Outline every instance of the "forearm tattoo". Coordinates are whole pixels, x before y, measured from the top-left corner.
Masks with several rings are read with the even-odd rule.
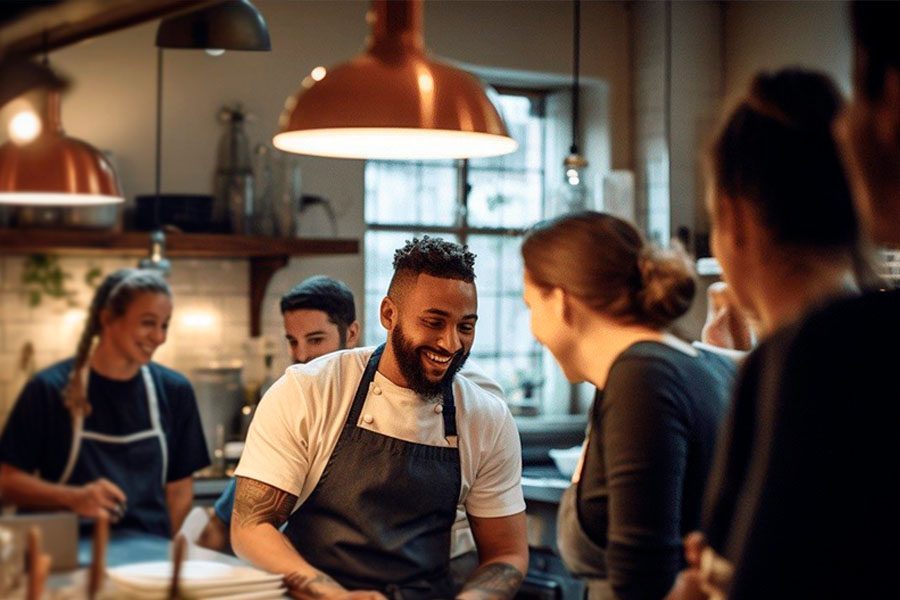
[[[298,572],[294,572],[285,576],[284,580],[287,588],[288,594],[293,598],[301,600],[314,599],[325,597],[336,590],[344,591],[344,589],[331,577],[323,573],[319,573],[313,576],[306,576]]]
[[[241,526],[252,526],[265,523],[269,523],[276,528],[280,527],[287,519],[297,499],[295,496],[277,488],[249,478],[237,477],[237,484],[233,514],[233,518]]]
[[[513,597],[523,580],[523,574],[515,567],[506,563],[490,563],[476,570],[468,579],[461,592],[469,596],[469,592],[473,592],[482,600],[505,600]]]

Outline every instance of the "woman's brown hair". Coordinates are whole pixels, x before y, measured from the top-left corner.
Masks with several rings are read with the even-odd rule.
[[[90,358],[97,338],[102,331],[101,312],[107,308],[114,317],[122,317],[138,294],[147,293],[161,293],[171,297],[171,290],[163,277],[154,271],[127,268],[118,270],[108,275],[97,289],[91,303],[83,330],[77,346],[73,365],[68,382],[63,392],[63,402],[74,418],[86,416],[92,411],[87,398],[87,384]]]
[[[717,202],[740,200],[752,205],[774,241],[790,249],[787,256],[797,256],[797,251],[810,250],[823,255],[843,255],[849,259],[860,287],[877,287],[882,283],[873,266],[872,250],[861,236],[850,188],[832,132],[832,125],[842,110],[844,101],[831,79],[822,73],[794,68],[771,73],[760,73],[754,78],[747,96],[732,112],[712,144],[709,163]]]
[[[635,227],[623,220],[606,213],[584,211],[537,223],[526,235],[521,250],[526,271],[533,282],[544,288],[558,287],[583,301],[594,310],[613,318],[624,324],[639,324],[658,329],[666,328],[689,310],[696,290],[695,276],[689,258],[681,251],[660,249],[647,243]]]

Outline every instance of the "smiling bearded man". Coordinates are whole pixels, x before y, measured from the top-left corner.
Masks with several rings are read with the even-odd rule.
[[[285,575],[294,597],[336,597],[354,589],[358,598],[511,598],[519,587],[528,563],[519,437],[506,404],[459,371],[472,347],[478,314],[473,255],[460,245],[426,236],[409,242],[394,255],[394,275],[378,316],[389,337],[382,346],[336,352],[309,363],[291,366],[259,404],[236,475],[238,483],[231,530],[235,553],[258,567]],[[451,531],[459,507],[468,515],[480,562],[460,591],[454,586],[449,565]]]

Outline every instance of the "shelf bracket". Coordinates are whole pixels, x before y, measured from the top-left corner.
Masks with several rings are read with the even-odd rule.
[[[262,308],[268,284],[272,276],[279,270],[288,264],[288,255],[269,257],[250,257],[250,337],[257,337],[261,335],[262,329]]]

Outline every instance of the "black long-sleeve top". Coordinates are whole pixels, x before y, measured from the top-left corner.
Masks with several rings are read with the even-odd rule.
[[[661,598],[666,595],[683,565],[682,536],[699,527],[702,495],[711,464],[718,430],[727,411],[736,367],[732,360],[699,348],[695,357],[668,345],[654,342],[638,342],[621,354],[610,369],[605,390],[595,400],[585,462],[578,488],[578,516],[583,529],[594,542],[606,549],[608,579],[619,599]]]

